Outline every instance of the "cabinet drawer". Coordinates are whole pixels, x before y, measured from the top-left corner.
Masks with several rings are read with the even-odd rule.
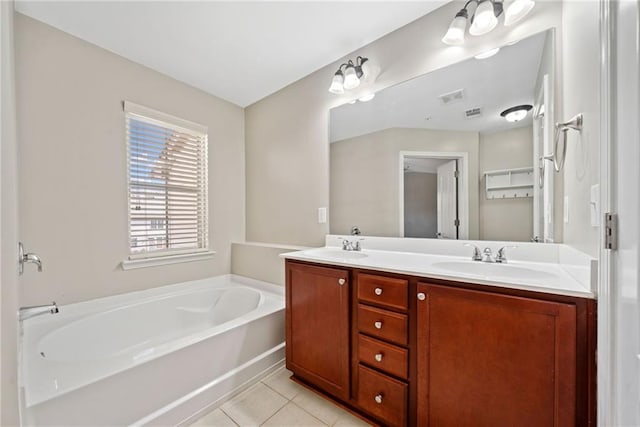
[[[382,309],[372,307],[362,304],[358,304],[358,327],[359,331],[377,337],[402,345],[407,345],[407,332],[408,328],[407,315],[392,312]]]
[[[396,309],[404,310],[408,310],[408,281],[403,279],[393,278],[368,274],[359,274],[357,281],[357,295],[359,300],[373,303]]]
[[[408,350],[365,336],[360,334],[358,338],[358,353],[359,361],[406,380],[408,376]]]
[[[406,422],[407,398],[407,384],[386,376],[359,364],[358,369],[358,390],[357,401],[360,407],[391,426],[404,426]]]

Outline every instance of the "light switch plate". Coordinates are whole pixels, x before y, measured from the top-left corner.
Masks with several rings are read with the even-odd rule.
[[[321,207],[319,208],[318,209],[318,222],[319,224],[323,224],[326,223],[327,219],[327,208],[325,207]]]

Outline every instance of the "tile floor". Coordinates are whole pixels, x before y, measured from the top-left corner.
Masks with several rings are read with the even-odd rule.
[[[259,382],[206,415],[191,425],[193,427],[233,427],[237,426],[308,427],[322,426],[351,427],[365,427],[370,425],[289,379],[291,372],[282,367]]]

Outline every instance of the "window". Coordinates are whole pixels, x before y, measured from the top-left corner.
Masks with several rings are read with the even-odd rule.
[[[125,101],[128,168],[129,242],[130,250],[129,259],[134,259],[196,253],[208,251],[207,150],[207,127],[177,118]]]

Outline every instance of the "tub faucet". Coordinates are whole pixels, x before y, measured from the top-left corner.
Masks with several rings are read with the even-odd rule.
[[[50,305],[33,306],[23,307],[19,308],[19,320],[21,321],[37,316],[49,313],[51,314],[55,314],[59,312],[59,310],[56,303],[54,302]]]

